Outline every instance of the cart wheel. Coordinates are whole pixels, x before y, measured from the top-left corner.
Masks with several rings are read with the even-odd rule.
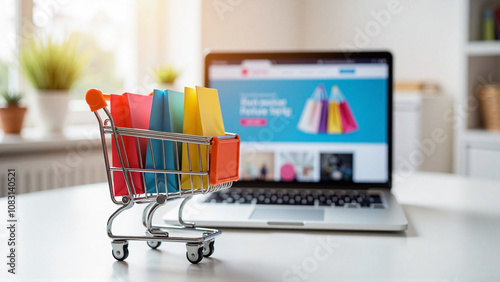
[[[203,247],[201,247],[195,252],[190,252],[189,249],[186,253],[187,260],[194,264],[196,264],[200,262],[203,258]]]
[[[127,245],[123,245],[123,248],[120,250],[112,250],[112,254],[115,259],[119,261],[121,261],[125,260],[128,256],[129,255],[128,244]]]
[[[206,257],[210,257],[214,252],[214,245],[215,241],[210,241],[208,245],[208,249],[204,244],[203,251],[203,256]]]
[[[161,244],[161,241],[147,241],[147,245],[151,248],[153,249],[157,249]]]

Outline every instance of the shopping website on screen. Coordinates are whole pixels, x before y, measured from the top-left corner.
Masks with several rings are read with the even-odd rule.
[[[241,146],[240,180],[282,181],[287,182],[314,182],[325,181],[349,183],[387,182],[387,160],[388,78],[388,65],[383,63],[349,64],[272,64],[267,61],[248,61],[242,64],[228,64],[212,65],[209,70],[210,87],[218,89],[223,117],[226,131],[238,133],[242,141]]]

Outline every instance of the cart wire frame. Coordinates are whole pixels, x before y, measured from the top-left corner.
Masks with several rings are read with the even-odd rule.
[[[237,140],[238,155],[235,162],[239,162],[239,137],[235,134],[227,133],[223,136],[209,137],[167,132],[121,127],[116,127],[112,116],[108,109],[102,91],[92,89],[87,92],[86,100],[98,120],[110,195],[112,202],[120,206],[109,218],[107,224],[107,234],[112,240],[112,256],[118,260],[125,260],[128,256],[128,241],[146,241],[149,246],[154,249],[158,248],[162,242],[175,242],[186,243],[186,257],[192,263],[199,263],[203,257],[208,257],[213,254],[215,237],[221,234],[221,230],[197,227],[194,223],[184,221],[182,216],[185,205],[194,195],[204,194],[229,188],[233,185],[231,181],[213,184],[209,181],[210,161],[209,148],[215,141],[233,139]],[[145,236],[116,235],[111,231],[115,218],[124,211],[133,207],[136,204],[147,204],[142,213],[142,223],[146,229]],[[147,140],[147,147],[151,154],[153,169],[145,168],[140,160],[140,168],[134,168],[130,166],[123,137],[134,138],[139,154],[139,160],[143,159],[140,147],[141,140]],[[153,225],[153,217],[158,208],[165,205],[168,201],[183,198],[178,210],[178,219],[179,225]],[[176,170],[156,169],[155,155],[152,140],[161,141],[163,161],[163,168],[165,168],[165,142],[173,142]],[[114,196],[113,171],[122,172],[128,193],[128,195]],[[107,134],[112,136],[111,141],[117,151],[120,166],[113,166],[110,161],[106,138]],[[182,171],[179,156],[179,144],[186,144],[189,167],[189,171]],[[200,237],[171,237],[168,231],[173,230],[190,230],[202,233]],[[152,193],[147,190],[145,173],[154,173],[156,190]],[[176,175],[178,182],[178,190],[174,192],[168,191],[167,175]],[[137,178],[139,172],[145,189],[144,193],[138,193],[133,178]],[[199,171],[193,171],[191,153],[199,158]],[[190,189],[181,186],[181,176],[185,177],[189,176]],[[163,175],[165,193],[159,190],[158,174]],[[193,177],[200,177],[200,187],[194,187]],[[206,157],[202,157],[202,146],[206,146]],[[104,112],[106,119],[101,118],[100,109]],[[197,150],[191,152],[193,144]],[[204,168],[203,159],[206,163]]]

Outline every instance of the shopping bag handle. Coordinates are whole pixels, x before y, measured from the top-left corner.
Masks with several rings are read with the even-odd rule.
[[[330,101],[339,103],[344,102],[342,101],[346,99],[345,98],[342,93],[341,91],[337,85],[333,85],[331,91],[330,97]]]
[[[110,101],[110,94],[103,94],[100,90],[96,89],[89,89],[86,94],[85,99],[90,108],[92,112],[94,112],[108,106],[106,101]],[[147,95],[152,96],[153,96],[153,92],[151,92]]]
[[[321,83],[315,88],[311,96],[311,98],[315,101],[322,101],[323,99],[326,95],[326,91],[323,84]]]
[[[104,95],[100,90],[96,89],[89,89],[86,94],[85,99],[90,108],[91,111],[94,112],[103,108],[107,107],[108,105],[106,101],[105,96],[107,96],[107,97],[109,101],[109,95],[108,95]]]

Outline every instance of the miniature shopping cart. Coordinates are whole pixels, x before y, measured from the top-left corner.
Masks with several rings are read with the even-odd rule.
[[[154,249],[158,248],[162,242],[177,242],[186,243],[187,253],[187,259],[194,264],[213,254],[215,237],[221,234],[220,230],[196,227],[194,223],[185,222],[182,217],[183,210],[186,204],[194,195],[210,193],[231,187],[233,181],[238,179],[239,148],[240,142],[238,135],[226,133],[226,136],[207,137],[115,126],[113,118],[107,107],[104,94],[99,90],[91,89],[86,93],[86,101],[98,120],[111,199],[116,204],[120,206],[110,217],[107,224],[107,232],[112,241],[112,256],[119,261],[125,260],[128,256],[128,241],[146,241],[148,246]],[[152,142],[161,142],[163,149],[163,143],[172,142],[176,151],[176,169],[149,169],[142,167],[136,168],[129,165],[124,138],[133,139],[139,148],[141,142],[146,142],[150,147],[152,157],[156,156],[153,151]],[[125,210],[132,208],[135,204],[147,204],[143,212],[142,219],[145,230],[145,236],[135,236],[117,235],[112,232],[113,220]],[[152,194],[149,189],[143,193],[136,193],[136,188],[133,179],[139,173],[144,180],[146,174],[162,175],[166,179],[168,175],[174,175],[179,181],[179,187],[181,178],[188,179],[190,189],[177,189],[175,193],[167,190],[163,192],[157,187]],[[161,226],[153,225],[153,217],[157,209],[171,200],[183,198],[179,208],[178,219],[180,225],[170,226]],[[199,157],[199,166],[195,166],[189,157],[189,171],[182,170],[179,160],[179,146],[186,146],[188,155]],[[122,173],[128,193],[122,196],[115,196],[113,190],[114,184],[114,173],[117,171]],[[120,165],[115,167],[110,160],[107,144],[109,140],[108,136],[112,136],[111,141],[116,148]],[[199,237],[176,237],[170,236],[169,231],[196,231]],[[194,171],[192,167],[199,167],[200,171]],[[166,152],[162,152],[164,164]],[[202,181],[193,181],[196,177]],[[203,182],[202,178],[210,179]],[[202,147],[209,148],[203,151]]]

